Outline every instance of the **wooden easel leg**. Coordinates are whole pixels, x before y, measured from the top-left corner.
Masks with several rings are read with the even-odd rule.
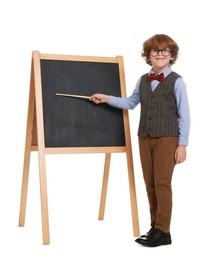
[[[45,150],[44,129],[43,109],[42,96],[41,73],[40,60],[40,56],[39,52],[35,51],[33,53],[33,60],[35,80],[35,97],[36,111],[37,133],[38,148],[39,162],[39,167],[40,189],[41,209],[42,221],[43,243],[44,244],[50,244],[49,227],[48,207],[47,188],[46,176],[45,159],[45,155],[44,148]]]
[[[139,224],[138,215],[137,201],[136,196],[136,192],[134,176],[133,162],[132,158],[131,153],[129,150],[127,153],[128,177],[129,177],[130,199],[131,201],[132,219],[133,225],[133,230],[134,236],[139,236],[140,234]]]
[[[101,195],[100,206],[99,211],[99,215],[98,219],[101,220],[105,219],[104,218],[105,207],[106,201],[107,188],[108,184],[109,173],[110,165],[111,153],[106,153],[105,159],[104,170],[103,179]]]
[[[25,150],[24,162],[23,173],[22,183],[21,196],[20,208],[19,219],[19,226],[22,227],[24,226],[25,222],[26,209],[27,197],[28,184],[29,174],[30,155],[30,149],[27,144]]]
[[[39,173],[40,179],[40,190],[41,206],[42,224],[43,240],[43,244],[45,245],[50,244],[49,227],[48,205],[47,190],[46,172],[45,161],[45,154],[41,151],[39,151],[39,167],[40,175]]]
[[[34,119],[35,103],[35,97],[33,79],[33,67],[31,67],[30,91],[29,95],[28,108],[27,128],[26,130],[25,151],[24,159],[23,174],[22,180],[21,199],[20,208],[19,221],[19,225],[20,227],[24,226],[25,222],[26,209],[27,197],[28,184],[29,174],[30,157],[32,141],[33,128],[35,117]]]

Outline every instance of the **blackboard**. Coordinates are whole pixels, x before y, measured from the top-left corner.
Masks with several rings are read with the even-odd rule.
[[[121,96],[121,91],[119,69],[118,63],[104,62],[99,62],[64,60],[56,60],[40,59],[43,108],[45,147],[95,147],[122,146],[126,145],[124,132],[123,111],[105,104],[96,105],[88,100],[76,98],[57,96],[56,93],[63,93],[90,96],[95,93],[103,93],[116,96]]]

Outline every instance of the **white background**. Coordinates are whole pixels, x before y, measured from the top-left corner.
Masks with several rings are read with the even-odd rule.
[[[24,260],[31,259],[135,259],[195,259],[212,259],[214,254],[212,249],[213,243],[213,140],[213,77],[213,12],[211,0],[178,2],[173,1],[113,0],[104,1],[100,0],[59,0],[32,0],[26,1],[7,0],[0,3],[0,32],[1,36],[0,75],[1,150],[0,181],[0,258],[6,260],[15,258]],[[32,152],[25,228],[18,227],[19,210],[28,102],[31,56],[33,49],[42,53],[99,56],[113,57],[119,55],[124,57],[127,94],[131,94],[139,75],[147,72],[150,68],[140,56],[141,48],[144,41],[156,33],[164,33],[169,35],[180,45],[180,55],[173,69],[181,75],[187,84],[191,113],[191,131],[187,161],[176,167],[173,179],[173,212],[171,229],[173,245],[151,249],[139,246],[134,241],[132,226],[126,159],[124,154],[113,154],[112,158],[105,216],[104,221],[98,221],[98,214],[104,159],[104,154],[60,155],[46,155],[51,245],[43,246],[42,240],[38,162],[38,154]],[[148,206],[138,153],[137,132],[139,116],[139,107],[129,112],[136,186],[141,234],[149,230]]]

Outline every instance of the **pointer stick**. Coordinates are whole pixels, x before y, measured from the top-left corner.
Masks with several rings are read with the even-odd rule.
[[[71,97],[78,98],[88,99],[91,97],[87,96],[76,95],[68,94],[61,93],[57,93],[54,95],[63,96]]]

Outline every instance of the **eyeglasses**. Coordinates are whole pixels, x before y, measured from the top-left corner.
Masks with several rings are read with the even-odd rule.
[[[158,53],[161,52],[161,54],[165,56],[169,56],[171,53],[171,49],[167,48],[165,49],[160,49],[162,50],[156,49],[151,49],[150,51],[150,55],[154,57],[160,54]]]

